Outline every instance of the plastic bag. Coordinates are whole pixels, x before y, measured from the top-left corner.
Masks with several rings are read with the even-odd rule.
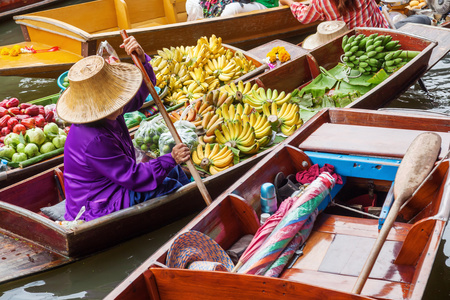
[[[138,111],[132,111],[134,112],[129,112],[124,114],[125,124],[126,122],[127,127],[134,126],[135,126],[141,123],[142,120],[146,118],[146,116],[142,113]]]
[[[174,125],[183,143],[187,145],[191,150],[198,145],[198,137],[195,131],[195,125],[187,121],[182,120],[174,123]],[[174,141],[170,132],[168,132],[161,135],[159,141],[159,151],[161,156],[165,154],[170,153],[175,145],[175,141]]]
[[[159,156],[159,140],[161,135],[169,131],[161,116],[148,121],[143,120],[140,125],[134,137],[133,141],[133,145],[143,151],[144,153],[151,152],[156,156]]]
[[[186,10],[188,17],[187,16],[187,21],[192,21],[205,18],[204,17],[203,14],[203,9],[199,2],[199,0],[187,0],[186,3]]]
[[[108,62],[109,64],[113,64],[121,62],[116,52],[112,46],[105,40],[106,41],[101,42],[97,51],[97,55],[103,57],[107,63]]]

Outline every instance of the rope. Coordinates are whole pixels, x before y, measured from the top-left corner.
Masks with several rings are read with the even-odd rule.
[[[347,206],[336,203],[332,198],[330,204],[331,205],[332,205],[340,207],[344,209],[358,213],[372,218],[379,219],[380,217],[375,215],[364,212]],[[331,195],[330,196],[331,198]]]

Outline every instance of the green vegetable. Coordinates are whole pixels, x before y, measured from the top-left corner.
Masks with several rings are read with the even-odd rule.
[[[40,149],[40,152],[43,154],[50,152],[56,149],[56,147],[52,144],[54,143],[48,142],[47,142],[43,144]]]
[[[5,137],[4,142],[5,143],[3,144],[8,145],[14,148],[20,143],[21,143],[19,135],[15,133],[10,133]]]
[[[11,160],[13,155],[15,152],[14,148],[10,146],[2,146],[4,147],[0,148],[0,157],[6,158]]]
[[[25,146],[25,144],[21,143],[19,143],[16,147],[16,151],[20,153],[26,153],[24,152]]]
[[[24,152],[28,157],[29,158],[39,155],[39,149],[37,145],[33,143],[28,143],[25,147]]]
[[[53,144],[57,149],[62,148],[63,148],[66,141],[66,136],[64,135],[61,135],[54,137],[52,141]]]
[[[59,155],[63,153],[64,148],[60,148],[50,152],[43,154],[38,155],[32,158],[30,158],[24,161],[17,164],[17,163],[12,164],[13,167],[19,167],[24,168],[36,163],[55,156]]]
[[[59,128],[57,124],[52,122],[50,122],[44,126],[44,131],[45,135],[52,138],[56,137],[59,133]]]
[[[67,134],[63,129],[59,128],[59,130],[58,135],[62,135],[67,136]]]
[[[14,153],[12,156],[12,162],[18,162],[16,163],[21,162],[27,160],[27,155],[24,153]]]
[[[27,142],[28,143],[34,143],[38,145],[44,144],[46,137],[44,133],[40,128],[36,127],[34,128],[26,130],[25,139]]]

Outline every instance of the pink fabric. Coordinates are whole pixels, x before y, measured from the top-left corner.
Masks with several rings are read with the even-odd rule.
[[[389,28],[389,24],[382,14],[374,0],[356,0],[356,5],[355,10],[349,11],[341,16],[333,0],[312,0],[309,6],[299,2],[294,2],[290,7],[293,14],[301,23],[306,24],[321,20],[322,21],[331,21],[335,20],[344,21],[350,30],[355,27],[368,27]]]
[[[276,212],[268,218],[264,224],[259,228],[254,237],[243,254],[239,260],[241,263],[245,263],[258,249],[278,224],[280,220],[284,217],[287,211],[291,208],[293,203],[295,199],[290,197],[281,202],[280,206]]]
[[[330,173],[335,180],[337,185],[338,184],[342,184],[343,182],[341,176],[334,172],[334,166],[329,164],[324,164],[323,168],[319,168],[318,164],[316,164],[312,166],[306,171],[298,172],[296,175],[296,179],[299,183],[304,184],[310,183],[314,181],[321,173],[326,172]]]

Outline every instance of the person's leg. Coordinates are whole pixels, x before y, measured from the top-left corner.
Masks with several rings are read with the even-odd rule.
[[[431,25],[431,18],[425,15],[412,15],[408,17],[396,23],[395,22],[395,27],[398,29],[407,23],[416,23],[420,24]]]
[[[129,196],[130,194],[130,206],[132,206],[160,196],[166,195],[175,191],[184,185],[190,182],[189,180],[179,165],[172,169],[164,180],[162,184],[161,184],[155,189],[151,191],[145,192],[140,192],[130,191]]]
[[[241,13],[248,12],[256,10],[266,9],[267,8],[263,5],[259,3],[255,2],[253,2],[246,4],[241,3],[237,2],[232,2],[234,3],[227,4],[224,9],[221,15],[222,16],[230,16]]]

